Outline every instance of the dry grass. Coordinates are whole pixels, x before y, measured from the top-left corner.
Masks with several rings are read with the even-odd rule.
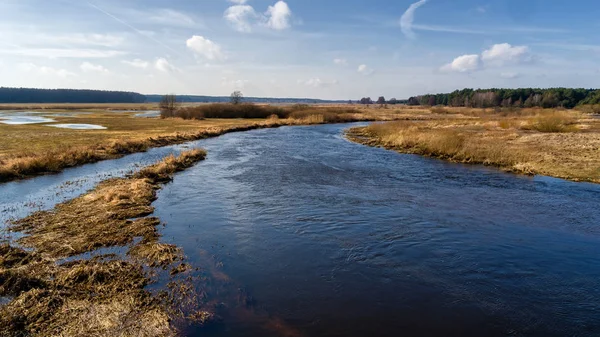
[[[463,118],[448,118],[444,116],[428,121],[407,121],[376,124],[363,128],[352,129],[348,134],[351,139],[368,145],[384,147],[406,153],[420,154],[456,162],[490,165],[512,172],[528,174],[540,174],[578,181],[584,181],[600,183],[600,121],[587,118],[573,111],[541,110],[529,112],[522,118],[514,115],[502,116],[490,110],[479,112],[480,117],[474,117],[474,113]]]
[[[578,121],[572,113],[560,112],[551,112],[553,113],[544,114],[537,116],[533,118],[530,124],[531,128],[537,131],[547,133],[575,132],[577,129],[576,125]]]
[[[170,180],[173,174],[192,165],[206,156],[203,150],[192,150],[175,157],[169,157],[141,171],[130,178],[114,179],[104,182],[87,194],[58,206],[52,211],[38,212],[12,224],[11,230],[25,232],[18,243],[33,250],[27,251],[4,244],[0,246],[0,296],[15,296],[11,302],[0,308],[0,331],[13,335],[20,334],[35,336],[169,336],[176,334],[171,322],[172,315],[180,311],[170,309],[172,296],[154,297],[143,288],[152,280],[145,267],[165,267],[183,259],[183,252],[177,247],[160,243],[156,228],[161,222],[155,218],[141,218],[154,212],[151,206],[160,183]],[[140,238],[140,242],[130,247],[128,255],[135,258],[127,262],[116,256],[105,256],[59,264],[60,259],[94,251],[100,248],[133,244],[135,238]],[[185,272],[185,265],[179,265],[174,271]]]

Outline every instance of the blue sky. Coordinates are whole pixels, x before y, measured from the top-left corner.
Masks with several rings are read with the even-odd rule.
[[[600,87],[600,24],[597,19],[600,4],[592,0],[555,1],[537,0],[374,0],[368,1],[242,0],[2,0],[0,4],[0,86],[56,88],[61,87],[124,90],[152,93],[227,95],[234,90],[241,90],[248,96],[305,97],[341,99],[358,99],[362,96],[407,98],[416,94],[444,92],[466,87]]]

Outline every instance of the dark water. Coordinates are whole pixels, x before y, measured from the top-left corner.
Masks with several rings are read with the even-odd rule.
[[[222,296],[221,322],[203,330],[188,328],[189,336],[596,336],[600,333],[600,186],[573,183],[551,178],[517,176],[479,167],[469,167],[347,143],[341,135],[345,125],[313,127],[290,127],[233,134],[201,142],[209,152],[208,160],[183,173],[159,193],[156,215],[166,222],[165,239],[183,247],[191,262],[229,289],[213,296]]]

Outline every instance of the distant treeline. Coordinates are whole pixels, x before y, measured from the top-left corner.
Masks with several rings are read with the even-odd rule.
[[[42,89],[20,88],[10,88],[0,87],[0,103],[106,103],[158,103],[162,99],[163,95],[144,95],[133,92],[90,90],[62,89]],[[298,104],[302,103],[306,104],[311,103],[316,104],[321,103],[338,103],[346,101],[325,100],[305,98],[273,98],[245,97],[244,102],[277,104],[292,103]],[[230,102],[230,96],[211,96],[177,95],[177,101],[183,103],[217,103]]]
[[[10,88],[0,87],[0,103],[145,103],[146,97],[138,93],[117,91],[85,90],[67,89],[41,89],[19,88]]]
[[[451,93],[426,95],[411,97],[408,101],[408,105],[430,105],[428,106],[440,105],[462,107],[486,108],[493,107],[523,107],[528,108],[533,107],[554,108],[559,107],[572,108],[578,105],[591,104],[600,104],[600,90],[590,89],[553,88],[545,89],[522,88],[524,89],[468,89],[458,90]]]

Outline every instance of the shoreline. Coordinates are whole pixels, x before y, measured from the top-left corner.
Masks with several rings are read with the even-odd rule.
[[[418,143],[416,143],[411,146],[403,146],[384,141],[382,138],[375,135],[369,131],[369,127],[357,127],[345,130],[345,136],[349,141],[371,147],[378,147],[404,154],[412,154],[445,161],[452,163],[472,165],[481,165],[495,168],[504,172],[523,175],[532,176],[538,175],[567,180],[567,181],[600,184],[600,176],[587,178],[579,177],[567,174],[556,174],[538,169],[526,163],[493,161],[488,158],[482,160],[472,157],[460,157],[450,153],[439,152],[430,150]]]
[[[202,302],[184,278],[191,267],[187,264],[182,250],[177,246],[161,243],[158,228],[161,220],[151,216],[154,210],[151,204],[157,197],[156,191],[173,179],[175,173],[186,169],[205,159],[206,151],[196,149],[181,153],[178,157],[170,156],[127,177],[106,180],[84,195],[58,205],[51,211],[40,211],[10,224],[9,231],[25,233],[14,246],[6,242],[0,244],[0,296],[11,299],[9,303],[0,306],[0,330],[12,333],[26,333],[32,335],[85,335],[93,332],[109,335],[113,333],[127,331],[132,335],[154,335],[173,336],[177,331],[173,321],[184,319],[202,324],[212,319],[212,314],[203,308]],[[153,283],[159,273],[168,273],[172,281],[165,290],[155,294],[146,290],[146,286]],[[116,254],[103,254],[101,248],[121,248],[127,250],[123,256]],[[81,254],[92,254],[88,258]]]
[[[117,159],[129,154],[145,152],[149,149],[185,143],[220,136],[228,133],[249,131],[258,129],[275,128],[286,126],[307,126],[312,125],[378,121],[378,118],[355,118],[333,123],[328,123],[318,119],[269,119],[258,122],[254,120],[244,125],[225,126],[225,127],[212,126],[196,132],[176,133],[155,137],[150,137],[143,140],[116,141],[111,144],[101,144],[89,147],[75,147],[66,151],[55,151],[36,156],[9,159],[10,163],[0,166],[0,184],[52,174],[60,173],[65,169],[106,160]]]

